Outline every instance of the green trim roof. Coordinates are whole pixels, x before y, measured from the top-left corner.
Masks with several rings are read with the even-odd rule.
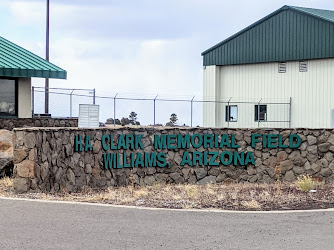
[[[204,66],[211,65],[227,65],[253,63],[282,61],[315,59],[324,58],[334,58],[334,11],[288,6],[284,6],[279,9],[212,47],[202,52]]]
[[[7,40],[0,36],[0,76],[13,77],[34,77],[49,78],[66,79],[67,75],[67,72],[59,67],[51,63],[29,51]]]

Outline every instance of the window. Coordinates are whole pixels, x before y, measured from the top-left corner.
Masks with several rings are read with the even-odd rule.
[[[281,73],[286,73],[286,71],[287,63],[285,62],[282,62],[278,63],[278,72]]]
[[[300,61],[299,64],[299,72],[307,72],[308,68],[307,61]]]
[[[225,121],[228,122],[237,122],[237,120],[238,110],[237,105],[228,105],[230,106],[225,106]]]
[[[4,79],[0,79],[0,116],[16,116],[17,114],[17,109],[16,100],[17,102],[16,93],[16,89],[17,91],[15,80]]]
[[[258,120],[260,117],[260,121],[266,121],[267,119],[267,105],[260,105],[260,108],[259,105],[255,105],[255,121],[259,121]],[[258,113],[260,110],[260,114],[258,117]]]

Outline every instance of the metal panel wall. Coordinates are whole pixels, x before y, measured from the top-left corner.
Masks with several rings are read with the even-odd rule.
[[[285,102],[292,98],[291,123],[291,127],[326,128],[331,128],[331,110],[334,109],[334,59],[308,60],[308,72],[299,72],[299,61],[287,62],[287,73],[278,73],[278,63],[268,63],[226,66],[206,67],[204,74],[204,98],[209,99],[215,96],[215,100],[227,102],[232,97],[231,101],[236,102],[243,102],[247,101],[256,102],[262,98],[261,103],[264,104],[268,102]],[[257,127],[258,123],[254,121],[254,105],[244,105],[238,104],[238,122],[230,122],[229,127]],[[274,106],[268,105],[268,120],[273,120],[282,119],[287,116],[288,108],[281,106]],[[225,104],[215,105],[215,126],[222,127],[227,127],[225,120]],[[213,119],[213,107],[207,108],[204,103],[204,126],[211,126]],[[260,127],[287,127],[287,124],[277,123],[260,123]],[[213,92],[212,84],[215,84],[215,89],[216,93]]]
[[[208,127],[215,127],[215,119],[216,115],[215,113],[216,109],[215,106],[216,106],[214,102],[209,102],[211,101],[215,101],[216,99],[216,66],[208,66],[204,68],[203,77],[203,99],[208,102],[203,102],[203,126]]]

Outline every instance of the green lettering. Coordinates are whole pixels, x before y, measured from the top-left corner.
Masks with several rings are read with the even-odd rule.
[[[192,165],[189,153],[186,151],[185,151],[182,157],[182,159],[180,165],[183,166],[186,164],[189,166],[193,166]]]
[[[172,135],[167,135],[167,149],[176,149],[176,144],[175,146],[176,142],[176,135],[174,135],[170,134]]]
[[[181,149],[189,149],[190,147],[190,136],[191,135],[187,134],[183,136],[181,135],[183,134],[178,134],[177,137],[178,148]]]
[[[167,144],[166,141],[166,135],[154,135],[154,149],[165,149]]]
[[[261,137],[261,134],[252,134],[251,137],[251,147],[254,148],[255,148],[255,143],[260,142],[260,139],[257,139],[257,137]]]
[[[88,135],[86,135],[85,140],[85,144],[84,151],[92,151],[93,150],[91,145],[90,136]]]
[[[230,165],[233,159],[232,154],[228,151],[223,151],[220,155],[220,160],[223,165]],[[227,161],[225,161],[225,158],[227,158]],[[227,157],[224,156],[226,155]]]

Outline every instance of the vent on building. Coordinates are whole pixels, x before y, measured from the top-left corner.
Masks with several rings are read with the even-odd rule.
[[[95,128],[99,127],[99,105],[85,104],[80,104],[79,107],[79,116],[78,127],[81,128]]]
[[[286,73],[286,62],[280,62],[278,65],[278,72],[281,73]]]
[[[299,71],[302,72],[307,72],[307,61],[300,61],[299,64]]]

